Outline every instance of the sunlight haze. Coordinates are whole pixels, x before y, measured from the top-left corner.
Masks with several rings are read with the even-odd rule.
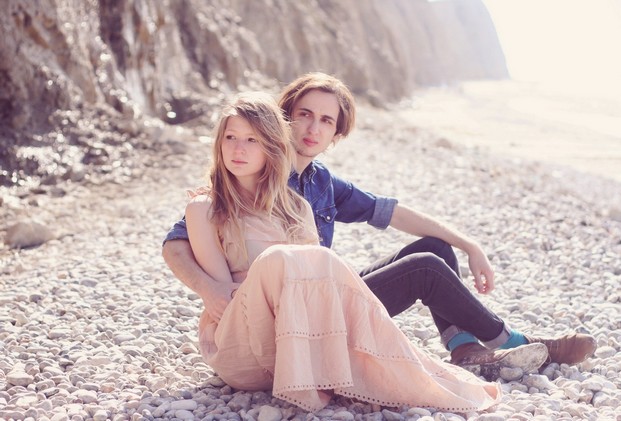
[[[621,1],[615,0],[484,0],[494,22],[505,54],[510,75],[514,80],[540,82],[553,85],[570,87],[580,92],[603,93],[614,91],[621,91]]]

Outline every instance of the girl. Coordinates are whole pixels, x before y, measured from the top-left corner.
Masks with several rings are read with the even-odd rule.
[[[199,323],[200,348],[205,360],[229,386],[246,390],[272,389],[273,395],[310,411],[317,411],[328,403],[332,393],[395,408],[404,405],[430,407],[455,412],[467,412],[485,409],[499,402],[501,392],[498,384],[483,382],[465,370],[439,361],[414,347],[394,323],[383,306],[354,271],[329,249],[319,246],[310,205],[286,186],[293,157],[289,127],[275,101],[266,94],[241,94],[224,110],[217,127],[208,185],[187,204],[186,215],[190,243],[198,262],[213,280],[199,291],[206,306]]]

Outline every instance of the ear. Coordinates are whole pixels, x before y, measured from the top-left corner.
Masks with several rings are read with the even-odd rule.
[[[338,134],[334,135],[332,140],[331,142],[334,147],[339,141],[343,139],[343,136],[341,134]]]

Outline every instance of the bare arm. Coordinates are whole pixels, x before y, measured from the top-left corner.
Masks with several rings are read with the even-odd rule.
[[[189,241],[185,240],[170,240],[165,243],[162,250],[162,255],[166,263],[176,277],[180,280],[193,291],[202,297],[207,292],[206,285],[214,281],[200,266],[194,256]]]
[[[197,262],[192,251],[189,240],[170,240],[165,243],[162,251],[162,255],[166,263],[176,277],[184,283],[189,288],[200,296],[207,311],[214,320],[218,321],[231,299],[231,292],[239,286],[237,284],[218,282],[206,273]]]
[[[490,293],[494,288],[494,272],[488,259],[479,244],[472,239],[457,230],[430,216],[407,207],[397,204],[394,210],[391,220],[390,225],[394,228],[407,233],[421,237],[429,236],[438,238],[465,252],[469,258],[469,266],[475,280],[475,286],[478,292],[483,293]]]
[[[186,212],[187,227],[190,241],[182,240],[171,240],[166,242],[163,247],[162,254],[165,261],[175,276],[201,297],[207,311],[214,320],[218,321],[231,299],[231,294],[239,285],[232,282],[231,275],[222,252],[219,246],[215,228],[206,217],[210,205],[198,198],[189,203]]]

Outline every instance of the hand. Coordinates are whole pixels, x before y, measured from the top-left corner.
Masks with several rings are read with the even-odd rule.
[[[494,271],[487,257],[481,248],[476,244],[468,254],[469,259],[468,261],[470,270],[474,277],[475,287],[478,292],[482,294],[487,294],[494,290]]]
[[[226,308],[232,299],[233,292],[239,287],[239,284],[228,282],[213,282],[209,285],[208,292],[201,294],[201,297],[206,310],[213,320],[219,322]]]
[[[186,189],[186,194],[190,200],[200,195],[209,195],[210,191],[207,187],[200,187],[195,190]]]

